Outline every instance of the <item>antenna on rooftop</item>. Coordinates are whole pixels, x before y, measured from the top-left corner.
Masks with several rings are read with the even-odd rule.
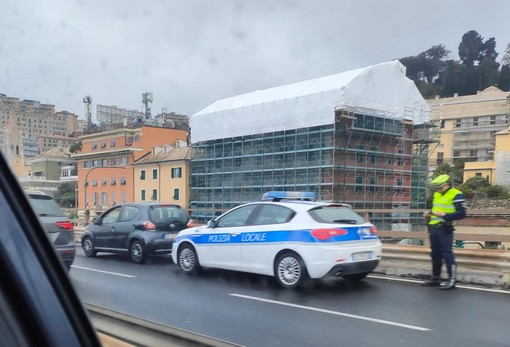
[[[91,129],[92,125],[92,115],[91,111],[92,97],[89,95],[88,95],[83,98],[83,102],[85,105],[85,109],[87,121],[87,129]]]
[[[142,103],[144,104],[145,110],[145,118],[146,120],[151,118],[151,109],[149,104],[153,102],[153,96],[152,92],[146,92],[142,94]]]

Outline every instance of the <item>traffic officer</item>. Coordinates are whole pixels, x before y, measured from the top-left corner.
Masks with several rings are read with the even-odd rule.
[[[437,177],[430,182],[431,188],[435,190],[432,203],[432,210],[423,212],[423,217],[428,223],[428,228],[430,241],[432,264],[432,278],[422,284],[422,286],[428,286],[439,287],[440,290],[451,290],[455,289],[456,275],[456,263],[453,251],[454,221],[465,218],[466,214],[466,202],[462,192],[460,190],[450,187],[450,177],[446,173]],[[446,264],[448,275],[448,282],[442,285],[440,279],[441,271],[443,260]]]

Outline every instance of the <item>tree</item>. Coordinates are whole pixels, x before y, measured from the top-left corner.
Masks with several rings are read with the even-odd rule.
[[[481,53],[483,48],[483,39],[479,33],[475,30],[471,30],[464,34],[458,48],[459,57],[464,66],[474,66],[476,62],[480,61],[481,57]]]
[[[446,61],[444,60],[450,52],[446,49],[444,45],[436,45],[416,56],[412,56],[401,58],[400,61],[406,68],[406,76],[414,81],[421,93],[425,97],[430,97],[439,94],[440,85],[434,82],[440,77],[446,66]]]
[[[82,142],[80,141],[72,145],[71,146],[69,150],[72,153],[76,153],[80,151],[81,151],[82,147]]]
[[[500,89],[504,91],[510,91],[510,65],[506,64],[508,65],[503,65],[500,70],[497,84],[499,88]]]
[[[501,66],[510,65],[510,43],[508,43],[503,56],[501,60]]]
[[[75,205],[76,198],[75,194],[76,184],[72,182],[64,182],[59,186],[57,192],[55,193],[54,200],[62,207],[73,208],[77,207]]]

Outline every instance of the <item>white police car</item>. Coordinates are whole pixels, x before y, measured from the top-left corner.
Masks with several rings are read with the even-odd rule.
[[[296,287],[307,277],[314,279],[334,276],[357,281],[361,280],[377,267],[381,256],[382,245],[377,235],[376,227],[365,221],[346,204],[316,202],[313,193],[305,192],[300,193],[271,192],[264,194],[263,201],[241,205],[208,222],[207,225],[185,229],[178,233],[173,246],[172,259],[185,273],[193,273],[204,267],[225,269],[274,276],[283,287]]]

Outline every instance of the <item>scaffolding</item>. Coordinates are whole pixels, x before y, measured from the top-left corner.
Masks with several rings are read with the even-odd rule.
[[[199,142],[192,145],[191,168],[191,195],[190,206],[192,217],[203,222],[224,211],[243,203],[260,200],[263,193],[272,190],[299,191],[314,191],[320,201],[349,203],[357,210],[372,211],[376,210],[387,211],[372,214],[372,219],[381,229],[414,230],[421,222],[421,216],[397,210],[424,209],[426,199],[427,161],[429,141],[424,131],[415,132],[425,138],[413,137],[415,128],[428,129],[425,125],[414,126],[409,115],[398,116],[367,109],[344,107],[336,110],[333,124]]]

